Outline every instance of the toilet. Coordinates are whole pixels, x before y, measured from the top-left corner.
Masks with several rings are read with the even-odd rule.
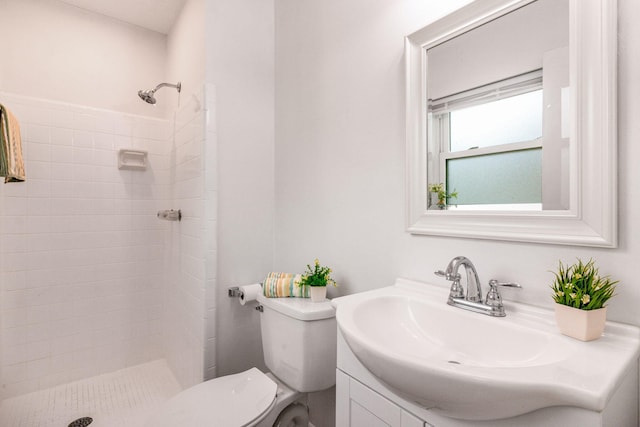
[[[335,385],[336,353],[336,330],[335,311],[330,301],[314,302],[307,298],[269,298],[259,295],[261,331],[265,363],[271,373],[264,373],[255,367],[240,373],[217,378],[201,383],[181,392],[162,405],[161,409],[146,423],[146,427],[171,427],[182,426],[205,427],[307,427],[309,421],[305,393],[325,390]]]

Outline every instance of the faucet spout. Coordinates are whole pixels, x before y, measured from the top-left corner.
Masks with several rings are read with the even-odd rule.
[[[447,303],[452,306],[496,317],[503,317],[506,315],[498,289],[498,286],[516,288],[520,288],[520,285],[516,283],[501,283],[496,280],[490,280],[489,284],[490,288],[485,301],[483,301],[481,286],[476,270],[472,262],[467,258],[463,256],[457,256],[450,261],[445,271],[439,270],[434,272],[437,276],[442,277],[452,282]],[[460,282],[461,276],[458,272],[461,267],[465,268],[467,289],[466,295]]]
[[[458,256],[453,258],[448,265],[445,273],[447,277],[460,277],[458,271],[461,266],[464,267],[467,281],[467,287],[466,300],[474,302],[482,302],[482,294],[480,281],[476,270],[472,262],[467,258],[463,256]]]

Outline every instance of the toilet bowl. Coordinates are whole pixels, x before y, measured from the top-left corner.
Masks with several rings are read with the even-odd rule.
[[[307,392],[319,391],[332,387],[335,383],[336,349],[336,331],[335,312],[329,301],[314,303],[304,298],[268,298],[259,295],[258,301],[262,308],[260,321],[265,363],[271,372],[265,374],[256,368],[210,380],[184,390],[164,404],[161,410],[148,420],[145,427],[176,427],[180,426],[201,427],[307,427],[309,423],[306,402]]]

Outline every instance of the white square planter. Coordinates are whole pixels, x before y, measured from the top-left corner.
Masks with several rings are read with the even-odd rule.
[[[555,312],[556,322],[561,333],[568,336],[575,338],[582,341],[590,341],[599,338],[603,333],[606,321],[606,307],[595,310],[583,310],[560,304],[555,304]]]

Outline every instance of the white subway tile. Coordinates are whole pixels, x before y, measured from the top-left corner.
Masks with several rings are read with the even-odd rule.
[[[73,134],[73,147],[89,148],[93,148],[94,140],[92,132],[79,130],[75,130]]]
[[[46,216],[51,215],[51,202],[50,198],[28,198],[27,214],[31,216]]]
[[[52,109],[50,112],[50,118],[52,126],[55,126],[61,128],[66,128],[70,129],[74,127],[74,112],[62,109]]]
[[[2,366],[3,378],[3,382],[6,383],[12,384],[28,380],[27,379],[27,364],[25,362]]]
[[[52,160],[52,146],[46,143],[29,142],[31,143],[26,144],[26,148],[25,159],[28,161],[43,161],[48,162]]]
[[[52,172],[54,172],[56,168],[69,168],[73,161],[73,147],[70,145],[52,145],[51,156],[52,168]]]
[[[37,380],[43,376],[47,374],[50,368],[50,358],[42,358],[40,359],[32,360],[27,362],[27,376],[28,380]]]
[[[50,137],[52,146],[69,146],[73,145],[73,139],[74,133],[72,129],[63,128],[59,127],[53,127],[50,131]]]
[[[78,148],[74,146],[73,151],[73,164],[89,165],[93,165],[94,152],[92,149],[84,148]]]
[[[94,147],[95,149],[104,150],[108,150],[113,152],[115,149],[115,142],[117,137],[112,133],[97,132],[93,134]]]
[[[12,216],[17,216],[26,215],[27,211],[27,197],[5,197],[3,200],[2,210],[3,215]],[[0,184],[1,185],[5,184]]]
[[[27,197],[50,197],[51,191],[51,182],[48,180],[32,179],[27,180]]]
[[[117,166],[117,152],[110,150],[95,150],[93,160],[93,164],[100,166],[104,166],[109,167],[115,169]]]
[[[27,286],[27,276],[26,271],[18,271],[14,272],[3,272],[1,278],[2,276],[2,282],[4,285],[4,290],[8,291],[25,289]]]
[[[51,179],[51,163],[47,162],[35,161],[33,160],[26,163],[25,167],[28,172],[28,179],[44,179],[48,180]]]
[[[90,131],[94,131],[96,127],[96,119],[93,113],[74,113],[74,128],[80,130]]]
[[[43,341],[31,342],[27,344],[27,360],[31,361],[46,358],[51,356],[50,341],[46,340]]]
[[[50,127],[33,124],[28,124],[22,127],[21,131],[23,131],[25,135],[23,137],[27,142],[31,143],[50,144]]]
[[[47,233],[52,231],[51,224],[51,217],[46,215],[42,216],[26,216],[26,224],[25,228],[31,233]]]

